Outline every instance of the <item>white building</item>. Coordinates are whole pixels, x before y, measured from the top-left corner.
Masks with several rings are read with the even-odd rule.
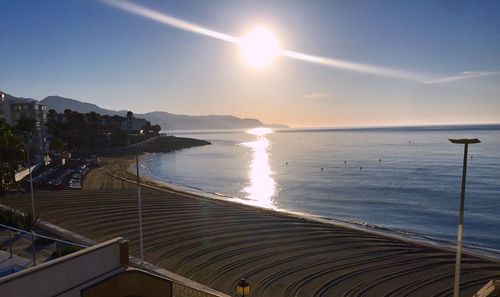
[[[31,141],[34,148],[35,160],[37,162],[43,161],[48,152],[47,131],[46,125],[47,123],[47,110],[46,106],[35,100],[15,98],[16,99],[8,98],[11,96],[0,96],[0,119],[12,127],[16,125],[21,118],[35,119],[36,129],[32,136]]]

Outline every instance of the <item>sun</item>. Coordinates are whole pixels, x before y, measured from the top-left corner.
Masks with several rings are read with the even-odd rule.
[[[278,55],[279,49],[278,43],[272,32],[266,28],[260,26],[254,28],[241,38],[239,45],[240,47],[241,54],[247,64],[255,68],[265,68],[273,63]]]

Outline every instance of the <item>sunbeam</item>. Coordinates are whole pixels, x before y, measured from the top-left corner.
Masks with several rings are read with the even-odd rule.
[[[431,79],[423,75],[379,66],[364,64],[348,61],[312,55],[284,49],[277,49],[276,52],[278,55],[296,60],[342,69],[368,74],[405,80],[420,82]],[[110,0],[100,0],[103,2],[128,12],[180,29],[214,38],[241,46],[244,45],[246,39],[233,36],[203,27],[165,14],[137,4],[126,1]]]
[[[283,49],[280,50],[280,55],[286,57],[307,62],[338,68],[370,74],[401,79],[415,81],[419,82],[425,79],[425,76],[420,74],[411,73],[403,71],[387,68],[372,65],[364,64],[341,60],[330,58],[311,55],[306,54]]]
[[[132,3],[127,1],[107,0],[100,0],[105,3],[106,3],[123,10],[149,19],[180,29],[207,36],[217,39],[232,43],[238,44],[240,39],[220,32],[219,32],[188,22],[179,19],[156,11],[138,4]]]

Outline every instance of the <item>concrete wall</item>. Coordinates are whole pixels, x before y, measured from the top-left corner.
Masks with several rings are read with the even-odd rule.
[[[82,297],[99,297],[103,296],[124,297],[132,296],[151,297],[172,297],[172,283],[171,281],[153,274],[141,270],[133,269],[128,269],[128,270],[114,275],[95,284],[82,290],[81,292]]]
[[[117,238],[91,247],[83,250],[42,264],[11,275],[0,279],[0,296],[7,297],[23,296],[27,297],[34,296],[80,296],[80,287],[88,285],[116,271],[123,270],[128,263],[121,263],[124,261],[120,257],[120,243],[126,242],[121,238]]]
[[[172,293],[173,297],[213,297],[222,296],[220,295],[216,295],[209,293],[206,291],[198,290],[192,287],[187,286],[179,283],[173,283]]]
[[[141,266],[133,263],[138,261],[132,257],[131,261],[131,265],[158,275],[170,280],[172,280],[173,284],[172,289],[173,297],[232,297],[228,295],[218,291],[214,289],[203,285],[192,280],[179,275],[172,272],[155,266],[145,262],[145,265]]]
[[[129,264],[128,241],[118,238],[98,244],[87,238],[41,220],[40,225],[51,232],[74,242],[92,246],[81,251],[36,266],[0,279],[0,297],[22,296],[27,297],[33,296],[40,297],[48,296],[71,297],[81,297],[81,291],[89,288],[127,270],[129,265],[156,275],[170,283],[171,292],[173,297],[230,297],[229,295],[222,293],[164,269],[159,268],[146,262],[142,265],[137,265],[139,261],[133,259]],[[0,204],[0,208],[9,209]]]

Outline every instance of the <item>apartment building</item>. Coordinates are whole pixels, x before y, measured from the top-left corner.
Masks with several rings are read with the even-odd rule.
[[[36,128],[30,139],[33,150],[34,158],[36,162],[42,162],[47,154],[48,150],[48,135],[46,126],[47,120],[47,107],[36,100],[17,98],[8,95],[0,96],[0,119],[11,126],[15,126],[21,118],[35,119]]]

